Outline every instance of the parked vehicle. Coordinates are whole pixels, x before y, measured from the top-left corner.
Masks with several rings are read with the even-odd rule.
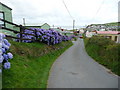
[[[79,38],[83,38],[82,33],[81,35],[80,33]]]
[[[80,38],[83,38],[83,36],[80,36]]]

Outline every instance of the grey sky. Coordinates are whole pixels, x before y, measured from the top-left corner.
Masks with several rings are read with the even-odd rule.
[[[60,26],[72,26],[72,21],[73,21],[69,15],[62,1],[63,0],[0,0],[0,1],[13,9],[12,11],[13,15],[13,22],[18,24],[22,24],[23,23],[22,19],[24,18],[26,19],[26,23],[31,24],[36,24],[47,23],[51,25]],[[117,22],[118,20],[118,1],[120,0],[64,0],[72,16],[75,20],[75,25],[77,26],[81,26],[90,24],[95,23],[100,23]],[[98,9],[100,11],[97,13]]]

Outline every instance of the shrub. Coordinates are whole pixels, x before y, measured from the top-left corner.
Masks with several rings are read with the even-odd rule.
[[[5,39],[5,35],[1,33],[0,34],[0,63],[4,64],[2,65],[4,69],[9,69],[10,67],[11,66],[9,61],[8,60],[8,59],[12,59],[13,57],[12,53],[8,52],[10,53],[6,52],[10,49],[8,48],[12,45],[7,41],[9,40]],[[1,71],[1,70],[0,69],[0,71]]]
[[[87,53],[94,59],[100,63],[101,64],[102,64],[113,71],[115,73],[119,75],[120,75],[120,71],[118,69],[120,66],[120,52],[119,54],[120,50],[120,44],[118,44],[110,40],[110,39],[98,36],[94,36],[91,38],[85,38],[85,45]]]
[[[49,45],[52,45],[57,44],[63,41],[67,41],[72,39],[74,36],[69,36],[69,37],[65,35],[61,35],[59,32],[49,29],[51,30],[47,30],[38,28],[29,28],[33,30],[33,31],[26,29],[25,28],[24,33],[31,34],[35,35],[36,36],[28,35],[24,34],[22,35],[23,39],[33,39],[31,40],[23,40],[23,42],[32,42],[37,41],[45,43]],[[16,36],[20,38],[20,34],[19,34]],[[16,41],[21,41],[17,39]]]

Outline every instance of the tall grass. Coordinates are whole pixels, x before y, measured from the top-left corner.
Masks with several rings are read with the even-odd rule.
[[[118,75],[120,75],[120,69],[119,71],[120,65],[120,44],[114,42],[109,39],[103,37],[95,36],[91,38],[85,38],[84,41],[86,49],[86,50],[89,55],[90,56],[98,62],[103,65],[110,69],[111,69],[111,71]]]

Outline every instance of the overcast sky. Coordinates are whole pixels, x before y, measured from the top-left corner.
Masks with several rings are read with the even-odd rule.
[[[51,25],[58,26],[72,26],[73,24],[73,19],[75,20],[75,25],[78,26],[83,26],[94,23],[100,23],[117,22],[118,20],[118,1],[120,0],[64,0],[64,1],[66,4],[67,8],[68,8],[71,15],[71,16],[68,13],[63,3],[63,0],[0,0],[0,2],[1,2],[13,9],[12,10],[13,22],[19,24],[23,24],[23,20],[21,19],[25,18],[26,19],[26,23],[31,24],[36,24],[47,23]],[[72,15],[73,18],[71,18]]]

